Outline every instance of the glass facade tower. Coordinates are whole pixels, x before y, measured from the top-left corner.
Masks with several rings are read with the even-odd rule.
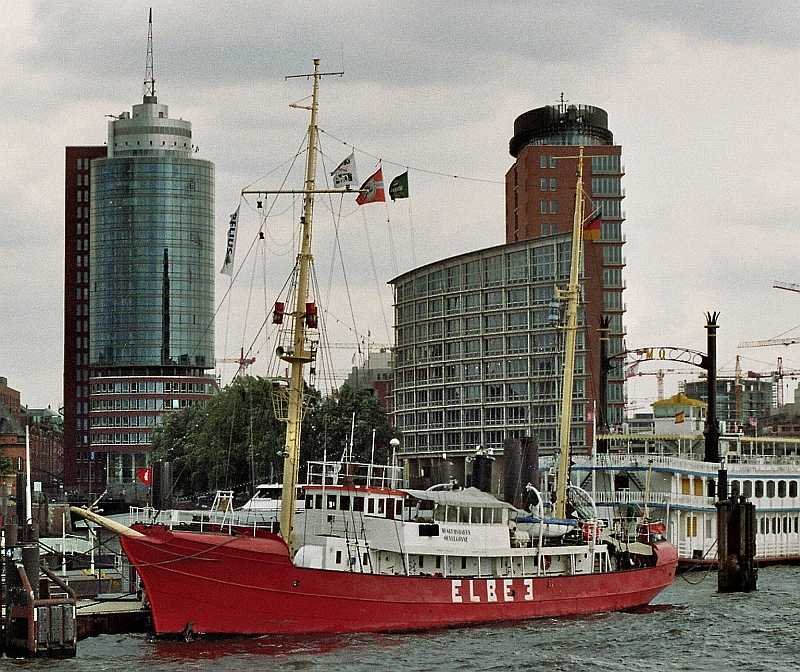
[[[96,472],[103,469],[107,486],[132,484],[136,468],[146,463],[154,428],[159,425],[165,412],[207,400],[217,385],[205,371],[214,367],[214,167],[211,162],[195,158],[190,121],[169,118],[167,105],[159,104],[155,95],[145,95],[142,103],[109,121],[107,157],[91,161],[91,239],[89,305],[90,343],[90,449]]]
[[[137,156],[96,160],[92,176],[92,260],[91,361],[98,366],[151,366],[157,364],[203,367],[213,367],[213,185],[215,181],[211,162],[177,156]]]

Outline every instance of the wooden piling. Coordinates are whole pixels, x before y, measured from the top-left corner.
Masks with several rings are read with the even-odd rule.
[[[718,593],[740,592],[751,592],[757,590],[757,571],[754,560],[756,548],[755,539],[755,506],[744,497],[731,497],[716,503],[717,512],[718,559],[719,563],[718,576]]]

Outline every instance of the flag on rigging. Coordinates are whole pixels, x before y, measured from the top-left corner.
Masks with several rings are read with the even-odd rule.
[[[227,245],[224,263],[220,273],[232,276],[238,225],[239,207],[238,205],[236,211],[231,214],[227,238]]]
[[[601,210],[598,206],[585,221],[583,225],[583,240],[596,241],[600,240],[602,232],[602,215]]]
[[[359,187],[361,192],[355,201],[359,205],[375,202],[385,202],[385,196],[383,176],[381,166]]]
[[[389,189],[389,194],[392,201],[402,198],[409,198],[408,171],[405,172],[395,177],[390,184]]]
[[[333,181],[334,188],[351,187],[357,185],[356,166],[355,164],[354,151],[349,156],[344,159],[331,174]]]
[[[137,481],[146,486],[150,486],[152,483],[153,469],[151,465],[150,467],[140,468],[136,468],[136,477]]]

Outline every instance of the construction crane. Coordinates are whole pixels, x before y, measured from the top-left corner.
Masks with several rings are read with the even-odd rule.
[[[769,347],[782,345],[787,346],[794,344],[800,343],[800,338],[796,337],[781,337],[783,338],[778,338],[750,341],[743,341],[739,343],[737,347],[742,348]]]
[[[340,342],[326,343],[324,347],[331,349],[358,349],[361,347],[366,346],[370,351],[376,348],[379,349],[389,349],[393,347],[391,344],[368,341],[362,341],[361,343],[351,342]]]
[[[246,373],[247,367],[255,363],[256,359],[255,356],[251,357],[244,357],[243,346],[240,351],[240,356],[235,358],[227,357],[229,358],[221,358],[214,360],[218,363],[235,363],[239,364],[239,368],[233,378],[235,378]]]
[[[758,379],[765,378],[771,378],[773,385],[773,405],[777,408],[784,406],[784,390],[783,379],[786,377],[793,379],[800,377],[800,369],[784,369],[782,357],[778,357],[776,369],[772,371],[764,372],[748,371],[748,378]]]
[[[772,287],[774,288],[786,290],[800,293],[800,284],[780,281],[774,281]]]
[[[633,363],[625,372],[625,379],[638,376],[656,376],[657,384],[657,398],[659,401],[664,399],[664,379],[667,374],[690,375],[697,375],[698,371],[667,368],[668,369],[660,369],[654,372],[638,372],[638,362]]]
[[[738,348],[769,347],[782,345],[787,346],[800,343],[800,338],[796,337],[775,337],[777,338],[739,342]],[[800,284],[778,281],[774,281],[771,287],[800,293]]]

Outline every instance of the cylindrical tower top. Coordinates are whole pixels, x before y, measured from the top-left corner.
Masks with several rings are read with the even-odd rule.
[[[191,122],[181,119],[170,118],[167,105],[158,103],[155,96],[144,96],[144,103],[133,105],[132,113],[125,112],[108,123],[108,157],[152,156],[177,155],[188,159],[193,151]]]
[[[517,117],[514,123],[514,134],[509,143],[510,154],[516,158],[521,150],[528,144],[545,145],[613,145],[613,135],[608,126],[608,113],[599,107],[563,103],[554,106],[545,106],[531,110]]]

